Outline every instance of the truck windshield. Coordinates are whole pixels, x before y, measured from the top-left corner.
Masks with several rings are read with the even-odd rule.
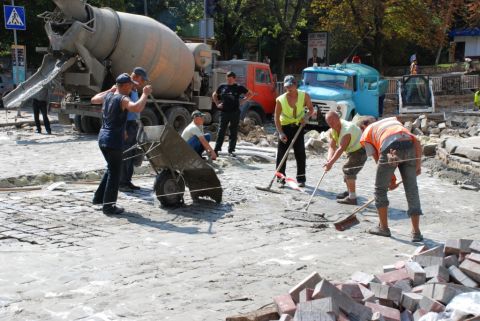
[[[323,73],[319,73],[305,72],[303,81],[305,85],[317,87],[329,86],[334,87],[340,87],[346,89],[353,90],[353,77],[345,75],[339,75]]]

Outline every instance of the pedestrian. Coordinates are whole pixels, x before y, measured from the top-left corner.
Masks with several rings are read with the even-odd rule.
[[[480,108],[480,88],[474,95],[474,111],[478,111]]]
[[[136,141],[140,118],[140,113],[128,112],[126,126],[124,150],[121,175],[120,178],[120,185],[119,190],[125,192],[130,192],[141,189],[140,187],[133,184],[132,180],[136,158],[138,152],[137,149],[132,147],[136,145],[137,141]],[[130,94],[130,100],[135,103],[139,98],[139,92],[146,84],[149,79],[146,70],[141,67],[135,67],[130,76],[133,81],[137,83],[134,87]]]
[[[418,73],[418,65],[417,61],[416,54],[413,54],[410,58],[410,75],[417,75]]]
[[[330,141],[327,161],[323,168],[328,172],[344,152],[347,156],[347,160],[344,164],[342,169],[344,174],[344,181],[347,187],[347,191],[337,195],[337,202],[342,204],[357,205],[356,186],[356,181],[357,175],[363,167],[367,159],[365,150],[360,143],[360,138],[362,134],[362,130],[354,123],[341,119],[336,112],[331,111],[326,114],[325,118],[327,123],[330,128]]]
[[[368,230],[368,233],[381,236],[390,237],[391,233],[388,224],[388,207],[389,203],[387,195],[388,189],[392,190],[398,187],[394,173],[398,166],[401,175],[408,205],[408,209],[407,213],[411,220],[412,227],[411,236],[412,242],[419,242],[423,240],[419,225],[422,213],[417,183],[417,177],[421,172],[421,164],[422,148],[420,143],[415,136],[394,117],[389,117],[371,124],[365,129],[360,140],[366,151],[368,156],[373,156],[378,165],[377,167],[375,183],[375,204],[379,218],[379,225]]]
[[[212,160],[215,160],[217,156],[214,150],[210,147],[209,143],[211,139],[211,134],[207,133],[205,134],[203,129],[204,119],[205,114],[197,110],[192,113],[192,121],[184,130],[181,136],[201,157],[204,151],[207,151]]]
[[[40,112],[41,112],[45,129],[47,134],[51,134],[51,129],[49,120],[47,107],[48,105],[48,88],[43,88],[38,94],[34,96],[32,103],[33,107],[34,119],[36,127],[36,133],[42,133],[41,126],[39,116]]]
[[[309,95],[305,92],[297,89],[297,83],[293,75],[287,75],[284,79],[284,83],[285,93],[276,98],[276,103],[274,115],[275,125],[279,136],[279,140],[277,150],[276,167],[278,168],[282,159],[291,143],[295,135],[305,121],[314,115],[313,106]],[[300,187],[304,187],[306,180],[306,156],[304,140],[304,131],[302,128],[299,136],[293,145],[294,153],[297,165],[297,174],[296,178]],[[278,171],[286,177],[286,161]],[[281,185],[285,184],[285,179],[278,179]],[[308,118],[305,114],[305,105],[308,109]]]
[[[152,87],[148,85],[143,88],[143,94],[137,102],[132,102],[129,97],[134,85],[137,85],[127,73],[119,75],[116,79],[116,85],[110,89],[94,96],[91,100],[91,104],[102,104],[102,126],[99,133],[98,140],[100,149],[107,163],[107,168],[95,193],[92,201],[94,205],[103,205],[103,213],[108,215],[115,214],[120,214],[125,210],[116,205],[119,187],[122,163],[123,146],[125,142],[124,136],[128,112],[141,112],[144,108],[146,104],[148,96],[152,91]]]
[[[226,75],[226,83],[220,85],[212,96],[213,101],[221,112],[220,117],[220,123],[214,151],[218,155],[222,148],[227,128],[229,128],[229,144],[228,151],[229,155],[235,157],[235,150],[237,141],[238,127],[240,120],[240,106],[251,98],[253,94],[250,90],[243,86],[236,83],[236,74],[230,70]],[[240,100],[241,95],[244,95],[244,98]]]

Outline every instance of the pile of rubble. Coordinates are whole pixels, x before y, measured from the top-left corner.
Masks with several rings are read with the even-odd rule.
[[[399,261],[394,264],[383,267],[383,273],[375,275],[359,272],[354,273],[347,282],[330,282],[314,272],[290,290],[288,294],[274,296],[272,305],[251,313],[227,318],[226,321],[263,321],[272,320],[287,321],[291,320],[304,321],[356,320],[360,321],[381,320],[387,321],[480,320],[480,241],[461,240],[447,240],[445,244],[429,249],[425,246],[418,247],[408,261]]]
[[[480,125],[477,120],[473,119],[466,120],[464,119],[456,119],[454,118],[445,120],[441,120],[430,118],[426,115],[421,115],[414,121],[405,121],[404,126],[417,136],[424,136],[428,135],[431,137],[438,138],[446,136],[468,137],[479,136],[480,134]]]
[[[265,128],[257,125],[252,121],[246,118],[245,121],[239,123],[239,133],[238,135],[240,140],[258,145],[260,147],[267,147],[276,146],[276,137],[272,134],[268,134]]]

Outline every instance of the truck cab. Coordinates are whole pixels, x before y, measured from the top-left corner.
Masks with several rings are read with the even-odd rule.
[[[355,63],[349,64],[339,64],[326,67],[309,67],[303,70],[300,90],[304,90],[310,95],[314,108],[317,113],[317,118],[310,120],[310,125],[318,126],[322,127],[326,126],[325,115],[328,111],[335,111],[340,114],[342,119],[350,120],[357,114],[379,117],[379,104],[385,93],[387,88],[387,81],[382,79],[379,72],[375,69],[367,65]]]
[[[252,99],[241,106],[241,119],[249,118],[259,125],[264,123],[267,116],[274,113],[275,105],[275,100],[277,96],[276,85],[272,74],[268,64],[244,60],[231,60],[227,61],[219,61],[216,66],[227,71],[233,71],[236,75],[237,83],[243,85],[254,93],[254,95]]]

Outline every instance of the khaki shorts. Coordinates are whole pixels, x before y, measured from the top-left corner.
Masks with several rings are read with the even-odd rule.
[[[357,175],[363,167],[368,157],[364,148],[361,148],[355,152],[347,153],[347,160],[343,166],[343,171],[345,180],[350,179],[356,179]]]

